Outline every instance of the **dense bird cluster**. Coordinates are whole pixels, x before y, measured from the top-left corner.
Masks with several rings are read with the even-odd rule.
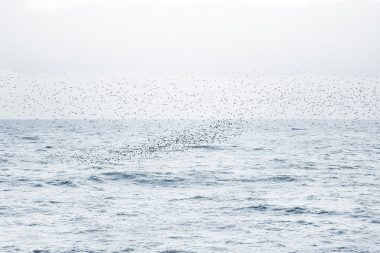
[[[154,138],[150,138],[143,142],[136,145],[126,145],[116,153],[126,158],[146,156],[159,152],[165,152],[180,151],[192,148],[208,148],[210,144],[220,143],[230,138],[239,134],[241,129],[240,125],[241,121],[223,120],[214,120],[196,124],[194,123],[178,130],[170,132],[170,135],[166,136],[161,136]]]
[[[167,121],[151,122],[147,125],[141,127],[141,121],[138,120],[138,130],[134,126],[122,133],[125,141],[116,142],[111,140],[114,135],[107,139],[101,140],[91,148],[83,149],[73,155],[75,159],[86,163],[90,162],[99,164],[100,163],[108,162],[117,163],[134,159],[151,157],[157,155],[200,148],[209,149],[215,148],[217,144],[220,144],[229,139],[242,133],[244,121],[240,120],[233,120],[223,119],[225,120],[181,121],[174,121],[174,123]],[[135,136],[131,133],[136,133],[139,129],[145,132]],[[71,158],[66,155],[60,155],[60,157],[66,157]],[[123,123],[128,127],[128,123]],[[55,159],[59,158],[55,155]]]

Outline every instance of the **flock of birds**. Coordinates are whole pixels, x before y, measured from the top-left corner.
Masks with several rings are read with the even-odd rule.
[[[238,73],[227,73],[219,77],[199,76],[188,74],[168,76],[118,75],[111,77],[101,74],[94,75],[76,74],[60,74],[40,75],[6,71],[0,73],[0,118],[51,119],[77,119],[93,121],[108,119],[114,122],[121,122],[128,119],[186,119],[209,120],[202,124],[186,124],[166,136],[157,136],[137,144],[127,144],[116,152],[109,152],[103,159],[116,159],[143,156],[160,151],[178,150],[220,142],[241,132],[242,122],[259,119],[379,119],[380,106],[379,77],[342,76],[338,75],[293,75],[283,76],[271,74],[259,74],[255,72],[243,75]],[[86,159],[84,154],[77,156]],[[161,129],[164,134],[168,130]]]
[[[155,76],[150,78],[142,76],[118,76],[109,78],[105,75],[72,75],[66,74],[37,75],[9,72],[0,74],[0,105],[2,110],[1,117],[5,118],[56,119],[125,119],[142,118],[147,119],[170,118],[243,118],[249,119],[278,118],[321,118],[325,119],[346,118],[366,118],[379,119],[379,78],[330,75],[303,75],[289,76],[261,75],[254,73],[243,75],[233,73],[218,77],[201,77],[188,74],[172,76],[173,77]]]
[[[133,134],[124,136],[128,141],[121,144],[116,144],[112,146],[95,146],[89,149],[84,149],[74,154],[75,160],[85,164],[92,163],[100,164],[103,163],[121,163],[127,161],[144,158],[151,157],[158,155],[200,148],[207,149],[214,149],[213,144],[222,143],[229,139],[242,133],[243,129],[243,120],[233,120],[225,119],[223,120],[215,120],[199,122],[191,122],[187,121],[179,124],[173,130],[173,126],[169,126],[164,122],[154,128],[156,130],[162,129],[164,125],[164,131],[154,135],[147,131],[146,135],[149,137],[137,142],[133,141],[134,137]],[[62,155],[59,157],[67,157]]]

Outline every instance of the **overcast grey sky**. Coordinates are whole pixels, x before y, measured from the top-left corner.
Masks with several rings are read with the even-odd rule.
[[[339,73],[380,75],[380,2],[375,0],[0,0],[0,68],[20,68],[29,72],[90,72],[125,71],[198,72],[249,71],[253,69],[285,72],[306,71],[321,73]]]

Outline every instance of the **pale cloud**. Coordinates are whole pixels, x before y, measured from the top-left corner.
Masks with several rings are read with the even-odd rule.
[[[380,0],[306,0],[24,0],[24,7],[28,10],[32,11],[53,12],[85,5],[100,3],[105,3],[115,5],[119,7],[127,6],[131,4],[133,5],[148,6],[156,6],[160,5],[177,6],[196,5],[209,4],[222,5],[231,4],[235,5],[240,4],[248,6],[261,6],[263,7],[280,5],[299,5],[320,3],[347,2],[369,2],[380,3]]]
[[[0,32],[3,36],[0,42],[0,68],[21,68],[26,70],[47,72],[52,71],[144,71],[199,72],[249,71],[253,69],[259,69],[290,72],[295,70],[334,73],[359,73],[379,75],[380,53],[380,3],[373,0],[211,0],[38,0],[0,0]]]
[[[49,12],[54,12],[59,10],[66,9],[82,5],[91,4],[97,2],[97,0],[26,0],[24,3],[24,7],[28,10],[34,11]]]

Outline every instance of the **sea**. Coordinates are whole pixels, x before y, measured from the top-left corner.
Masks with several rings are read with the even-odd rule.
[[[208,252],[380,252],[380,120],[271,120],[215,119],[211,120],[0,120],[0,252],[64,253],[85,252],[150,252],[173,253]]]

